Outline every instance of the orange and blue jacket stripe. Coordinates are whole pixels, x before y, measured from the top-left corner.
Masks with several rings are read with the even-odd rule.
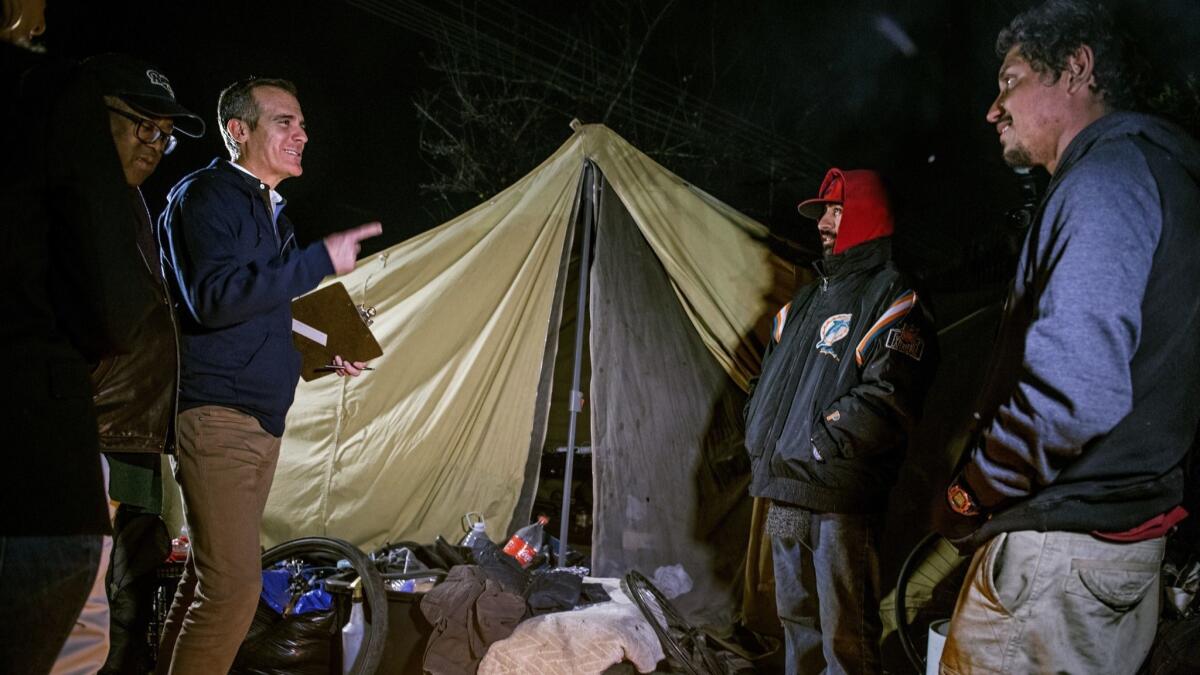
[[[889,307],[867,332],[857,346],[855,350],[856,362],[861,367],[864,362],[864,355],[870,346],[871,342],[882,332],[905,318],[917,303],[917,295],[914,290],[910,289],[903,292]]]
[[[789,302],[778,311],[773,320],[772,335],[774,340],[777,345],[780,341],[791,303]]]

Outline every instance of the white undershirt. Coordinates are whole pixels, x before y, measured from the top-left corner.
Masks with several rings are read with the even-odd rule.
[[[272,205],[272,216],[273,222],[277,220],[278,215],[285,200],[275,189],[268,186],[257,176],[244,167],[232,161],[227,160],[233,167],[259,181],[261,188],[269,189],[269,194]]]

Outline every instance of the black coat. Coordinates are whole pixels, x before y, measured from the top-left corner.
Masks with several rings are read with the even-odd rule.
[[[0,427],[4,434],[6,484],[0,499],[0,535],[64,535],[102,533],[110,530],[97,447],[96,423],[91,404],[90,363],[127,349],[131,330],[146,316],[153,299],[140,280],[134,231],[135,221],[98,86],[80,76],[75,67],[0,42],[0,84],[4,156],[0,163],[0,208],[4,218],[0,246],[0,343],[9,362],[9,380],[0,403]]]
[[[819,512],[866,513],[883,510],[903,456],[909,431],[917,420],[938,359],[936,336],[926,304],[919,300],[912,283],[890,260],[890,237],[867,242],[816,263],[820,279],[801,288],[777,322],[772,345],[747,408],[746,446],[752,462],[751,494]],[[814,446],[824,461],[814,459]]]

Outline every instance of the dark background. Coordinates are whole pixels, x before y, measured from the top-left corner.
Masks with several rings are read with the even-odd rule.
[[[144,187],[152,212],[161,209],[166,191],[180,176],[225,153],[214,125],[217,94],[227,83],[250,74],[290,78],[298,85],[310,135],[302,176],[281,185],[302,241],[377,218],[386,234],[366,244],[368,252],[402,241],[482,201],[535,166],[569,136],[569,120],[602,121],[673,171],[772,228],[780,250],[802,264],[819,250],[813,226],[795,215],[794,204],[814,193],[827,166],[880,169],[890,185],[898,220],[897,255],[935,288],[994,287],[1011,269],[1011,252],[1022,234],[1006,224],[1006,212],[1022,203],[1014,173],[1002,164],[994,130],[983,118],[996,90],[993,44],[997,31],[1030,2],[1024,0],[962,1],[945,0],[802,2],[771,0],[756,2],[612,0],[591,3],[380,0],[213,2],[122,2],[50,0],[44,42],[52,53],[79,57],[118,50],[150,61],[168,75],[181,102],[205,118],[210,128],[202,140],[185,139]],[[1123,22],[1145,47],[1160,80],[1194,95],[1200,4],[1191,0],[1159,0],[1152,3],[1118,2]],[[496,68],[507,77],[505,93],[545,92],[534,105],[537,117],[519,138],[506,119],[472,125],[458,99],[447,95],[449,61],[474,72]],[[451,130],[471,137],[469,151],[485,175],[459,192],[428,188],[449,171],[446,157],[432,152],[439,130],[417,114],[417,104],[438,107]],[[503,106],[498,89],[480,86],[473,104]],[[554,66],[520,85],[510,84],[538,64]],[[511,117],[512,107],[487,114]]]

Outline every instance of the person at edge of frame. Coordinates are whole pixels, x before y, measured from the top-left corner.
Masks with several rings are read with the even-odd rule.
[[[111,531],[105,496],[90,378],[91,363],[130,350],[131,331],[153,307],[153,296],[139,277],[133,213],[98,85],[76,63],[46,54],[37,41],[46,28],[43,0],[4,0],[0,28],[0,105],[4,153],[0,163],[0,201],[5,216],[0,241],[0,344],[14,361],[0,413],[7,462],[6,485],[0,497],[0,636],[0,672],[41,675],[50,671],[97,578],[103,537]]]
[[[1151,648],[1158,620],[1160,566],[1167,534],[1183,517],[1184,463],[1200,419],[1200,270],[1193,257],[1200,248],[1200,146],[1180,129],[1155,117],[1134,112],[1136,78],[1127,62],[1131,48],[1102,4],[1077,0],[1050,0],[1016,17],[997,39],[999,93],[986,114],[998,133],[1004,160],[1015,167],[1043,167],[1052,177],[1021,254],[977,413],[979,428],[936,509],[937,528],[964,551],[975,550],[952,620],[940,664],[942,673],[1009,672],[1135,673]]]

